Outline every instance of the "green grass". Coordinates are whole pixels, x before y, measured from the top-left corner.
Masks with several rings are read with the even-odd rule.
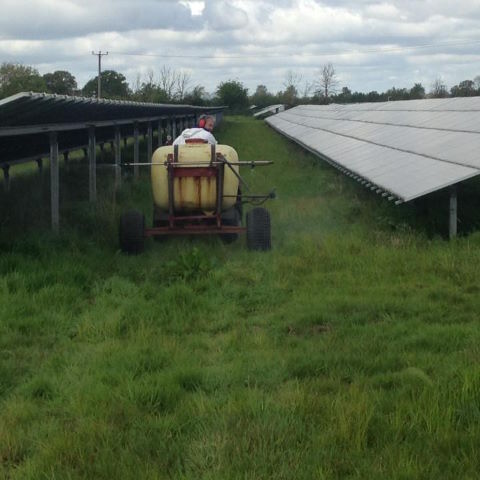
[[[274,251],[267,253],[246,251],[244,239],[226,246],[217,239],[184,238],[148,242],[145,254],[128,258],[117,251],[116,222],[121,211],[134,205],[152,215],[148,171],[137,184],[125,178],[121,193],[113,193],[113,171],[99,170],[99,202],[95,209],[88,204],[87,168],[79,161],[62,170],[62,234],[57,238],[48,232],[48,171],[41,182],[34,174],[14,181],[11,194],[0,198],[2,217],[0,269],[0,473],[7,479],[313,479],[441,479],[478,478],[480,431],[480,271],[480,233],[447,242],[431,228],[431,218],[408,205],[397,208],[365,190],[270,130],[264,123],[232,117],[219,129],[218,139],[236,147],[242,160],[274,160],[276,165],[244,173],[258,192],[277,187],[278,199],[268,204],[272,214]]]

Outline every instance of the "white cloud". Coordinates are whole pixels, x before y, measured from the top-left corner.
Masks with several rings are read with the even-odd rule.
[[[394,4],[388,3],[379,3],[377,4],[368,5],[365,9],[365,15],[369,17],[393,20],[400,19],[406,19],[406,17]]]
[[[236,6],[231,1],[223,0],[208,0],[203,11],[203,16],[208,26],[208,28],[214,31],[233,30],[244,28],[248,22],[248,15],[243,9]]]
[[[164,63],[174,68],[191,70],[193,81],[213,91],[220,81],[238,77],[252,92],[257,84],[266,84],[273,92],[281,89],[285,72],[290,69],[298,71],[307,80],[312,80],[321,65],[328,62],[334,62],[340,80],[354,90],[384,90],[394,83],[396,87],[411,87],[415,81],[422,81],[427,89],[435,78],[441,76],[449,86],[480,74],[480,0],[372,0],[181,0],[102,0],[0,0],[3,14],[0,18],[0,61],[16,61],[36,66],[42,73],[56,69],[66,69],[74,73],[81,85],[96,74],[96,60],[91,54],[92,50],[110,51],[110,55],[104,59],[104,66],[122,71],[132,83],[137,75],[151,69],[158,71]],[[159,56],[126,56],[122,53],[142,53]],[[242,57],[238,58],[202,58],[210,55]],[[197,56],[193,58],[161,57],[160,55]],[[431,48],[409,48],[417,45],[435,45]]]
[[[200,15],[203,13],[205,6],[205,2],[203,1],[191,0],[180,0],[180,4],[187,6],[190,8],[192,15],[197,16],[195,15]]]

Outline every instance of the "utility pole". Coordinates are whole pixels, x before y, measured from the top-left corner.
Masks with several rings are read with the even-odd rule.
[[[97,95],[97,99],[101,99],[101,60],[102,56],[104,56],[108,55],[108,51],[103,53],[100,51],[97,53],[93,51],[92,50],[92,55],[94,55],[98,56],[98,78]]]

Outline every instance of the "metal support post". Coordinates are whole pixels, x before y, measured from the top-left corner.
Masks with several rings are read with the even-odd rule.
[[[116,126],[115,131],[114,151],[115,153],[115,187],[118,189],[121,185],[121,135],[120,128]]]
[[[10,190],[10,176],[9,172],[10,168],[10,165],[3,165],[2,167],[4,175],[4,187],[6,192],[9,192]]]
[[[452,186],[450,189],[449,215],[449,238],[451,239],[457,236],[457,191],[456,186]]]
[[[95,202],[96,200],[96,148],[95,127],[91,126],[89,129],[89,198],[90,202]]]
[[[139,157],[139,126],[137,122],[135,122],[134,125],[134,179],[138,178],[139,174],[139,168],[138,164],[140,160]]]
[[[174,117],[172,120],[172,140],[176,140],[175,139],[177,135],[177,131],[176,120]]]
[[[58,233],[59,229],[59,158],[58,137],[56,132],[50,132],[50,178],[51,200],[51,225],[54,232]]]
[[[163,127],[162,122],[160,119],[158,122],[158,133],[157,131],[158,137],[158,147],[161,147],[163,143]]]
[[[147,132],[147,163],[151,162],[153,151],[153,134],[152,123],[150,122],[148,123]]]

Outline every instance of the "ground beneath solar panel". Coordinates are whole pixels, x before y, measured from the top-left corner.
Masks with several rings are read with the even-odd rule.
[[[42,178],[24,171],[13,178],[11,194],[1,196],[0,281],[0,471],[4,478],[15,479],[210,479],[477,478],[480,467],[480,320],[480,235],[475,233],[452,242],[430,235],[425,222],[409,205],[396,209],[276,134],[260,121],[229,117],[216,135],[223,142],[236,147],[242,160],[275,160],[275,166],[245,172],[246,180],[259,192],[276,186],[278,199],[269,203],[273,226],[273,251],[247,252],[244,239],[228,246],[216,239],[172,239],[148,243],[144,255],[129,258],[118,252],[116,226],[120,212],[133,205],[152,215],[148,172],[135,184],[127,177],[119,194],[113,191],[113,171],[107,167],[99,169],[99,202],[94,210],[86,203],[88,168],[80,160],[61,170],[62,235],[55,237],[48,232],[48,171]]]

